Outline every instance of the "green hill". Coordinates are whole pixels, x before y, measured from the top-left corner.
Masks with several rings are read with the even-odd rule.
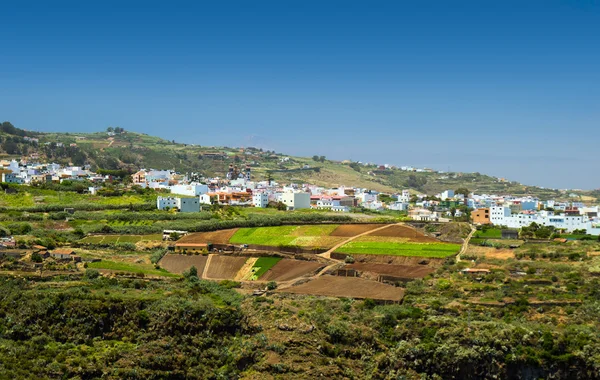
[[[381,169],[375,166],[366,166],[348,161],[319,160],[319,158],[295,157],[251,147],[244,148],[210,147],[179,143],[144,134],[127,131],[110,136],[106,132],[90,133],[44,133],[23,131],[6,122],[0,127],[1,158],[27,157],[33,153],[39,154],[40,159],[65,164],[83,165],[87,163],[96,168],[113,170],[124,169],[132,172],[142,168],[171,169],[181,172],[193,172],[208,176],[224,177],[230,164],[240,167],[251,165],[254,180],[265,180],[270,177],[277,181],[309,182],[317,185],[335,187],[344,185],[368,188],[385,192],[395,192],[407,188],[417,192],[433,194],[449,189],[464,187],[478,193],[493,193],[521,195],[534,195],[543,199],[552,198],[559,199],[568,197],[567,193],[555,190],[523,185],[516,182],[502,181],[497,178],[477,173],[449,173],[409,172],[396,169]],[[583,200],[594,200],[588,196],[598,194],[580,191]],[[38,142],[26,141],[26,137],[37,138]]]

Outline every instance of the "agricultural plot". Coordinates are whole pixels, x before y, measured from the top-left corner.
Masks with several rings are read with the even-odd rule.
[[[347,265],[346,268],[354,269],[361,272],[372,272],[377,274],[410,279],[415,278],[422,278],[435,271],[435,269],[431,267],[422,265],[399,265],[387,264],[357,263],[355,264]]]
[[[305,261],[289,259],[282,259],[269,270],[264,275],[260,277],[260,280],[265,281],[286,281],[291,280],[310,274],[314,273],[320,268],[324,267],[324,264],[314,261]]]
[[[206,276],[207,278],[216,279],[234,279],[239,271],[244,265],[248,259],[247,257],[235,257],[215,255],[211,255],[207,263],[208,267],[207,266]]]
[[[169,272],[163,269],[155,269],[153,265],[147,264],[142,264],[123,262],[111,261],[107,261],[103,260],[101,261],[88,263],[88,268],[92,268],[102,270],[108,270],[112,272],[126,272],[136,274],[142,274],[152,276],[173,277],[177,277],[178,275]]]
[[[178,240],[178,243],[183,243],[187,244],[191,243],[198,244],[205,244],[209,243],[218,244],[229,244],[231,237],[235,234],[238,229],[227,229],[223,230],[209,232],[193,233],[185,236]]]
[[[406,226],[398,225],[392,225],[388,227],[374,232],[366,236],[380,237],[405,238],[412,242],[425,243],[434,243],[439,241],[434,238],[425,235],[421,232],[412,228]]]
[[[501,230],[502,229],[494,228],[490,228],[485,230],[480,230],[474,233],[473,237],[476,238],[500,239],[502,237]]]
[[[281,246],[318,247],[324,248],[331,247],[345,239],[341,237],[329,236],[339,225],[302,225],[300,226],[283,226],[271,227],[249,228],[241,228],[237,230],[229,240],[230,243],[239,244],[250,244],[270,246],[276,247]]]
[[[252,272],[251,280],[257,280],[280,261],[282,259],[278,257],[261,257],[256,260],[251,270]]]
[[[78,242],[92,244],[106,244],[123,243],[127,242],[132,243],[136,243],[142,241],[162,241],[162,234],[152,234],[150,235],[99,235],[89,236],[82,239]]]
[[[336,250],[336,252],[348,254],[365,254],[399,256],[411,256],[435,258],[445,258],[457,254],[461,246],[458,244],[442,243],[438,242],[432,243],[416,243],[397,241],[374,241],[373,237],[367,236],[368,237],[359,238],[344,245]]]
[[[348,224],[344,225],[339,225],[329,236],[346,237],[352,237],[372,230],[384,226],[380,224]]]
[[[205,268],[208,256],[197,255],[193,255],[167,254],[159,261],[159,265],[163,268],[170,272],[180,274],[187,270],[193,266],[195,266],[199,274],[202,274]]]
[[[328,275],[319,277],[311,281],[295,286],[279,290],[277,292],[286,293],[303,294],[336,297],[344,297],[362,299],[368,298],[378,300],[400,301],[403,297],[404,291],[400,288],[378,282],[363,279],[356,277],[350,277],[330,276]]]

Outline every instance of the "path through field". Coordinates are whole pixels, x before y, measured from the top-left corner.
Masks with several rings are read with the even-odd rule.
[[[456,261],[459,262],[461,261],[461,255],[467,251],[469,242],[472,237],[477,230],[476,229],[473,225],[470,225],[471,229],[471,231],[467,237],[465,239],[461,248],[461,249],[456,257]]]

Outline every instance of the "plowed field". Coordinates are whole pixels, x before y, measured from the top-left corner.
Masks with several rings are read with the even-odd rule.
[[[325,275],[300,285],[278,290],[281,292],[288,293],[340,297],[356,298],[361,299],[369,298],[379,300],[383,300],[400,301],[404,295],[404,291],[400,288],[374,281],[370,281],[355,277],[342,277]]]
[[[334,230],[329,236],[348,237],[352,237],[372,230],[384,226],[380,224],[358,224],[354,225],[348,224],[350,225],[341,225]]]
[[[207,260],[208,256],[196,255],[190,256],[186,255],[174,254],[167,254],[160,260],[159,265],[163,268],[170,272],[182,274],[186,270],[188,270],[191,266],[195,266],[197,269],[199,274],[203,273]]]
[[[420,265],[415,266],[407,265],[399,265],[377,264],[356,263],[356,264],[347,265],[346,268],[354,269],[360,271],[372,272],[383,275],[397,276],[403,278],[422,278],[435,271],[431,267]]]
[[[235,233],[239,229],[226,229],[228,230],[223,230],[208,232],[193,233],[183,237],[177,243],[199,243],[228,244],[230,239]]]
[[[313,261],[306,261],[287,259],[281,260],[263,275],[260,278],[261,281],[285,281],[295,279],[311,273],[315,271],[319,268],[325,266],[324,264]]]
[[[438,242],[436,238],[429,237],[418,231],[412,228],[404,226],[398,225],[392,225],[388,227],[374,232],[366,236],[396,237],[407,238],[413,242]]]
[[[206,275],[207,278],[220,279],[234,279],[237,273],[242,267],[245,263],[248,258],[246,257],[232,257],[228,256],[212,255],[209,261],[208,268]]]

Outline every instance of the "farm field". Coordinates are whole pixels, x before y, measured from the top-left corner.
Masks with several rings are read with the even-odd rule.
[[[259,280],[266,281],[286,281],[295,279],[314,272],[326,265],[315,261],[307,261],[287,259],[282,259],[262,276]]]
[[[409,227],[400,225],[391,225],[386,228],[373,232],[367,235],[368,236],[386,237],[405,238],[412,242],[438,242],[438,240],[434,238],[425,235],[419,231]]]
[[[252,268],[253,274],[251,278],[253,280],[257,280],[280,261],[282,259],[278,257],[261,257],[256,260]]]
[[[470,256],[479,256],[484,257],[490,259],[498,259],[502,260],[513,259],[515,258],[514,250],[508,249],[498,249],[491,247],[473,246],[469,246],[467,253]]]
[[[244,265],[248,259],[247,257],[235,257],[215,255],[210,255],[207,265],[206,278],[213,279],[234,279],[236,275]]]
[[[159,265],[166,270],[170,272],[180,274],[187,270],[193,266],[197,268],[199,275],[203,274],[208,257],[209,256],[197,255],[189,255],[171,254],[167,254],[159,261]]]
[[[123,243],[127,242],[132,243],[136,243],[140,241],[162,241],[162,234],[152,234],[150,235],[96,235],[85,237],[78,242],[84,243],[97,244],[107,243],[105,244],[114,243]]]
[[[403,297],[404,291],[400,288],[374,281],[367,280],[356,277],[343,277],[326,275],[296,286],[278,290],[277,292],[299,294],[339,297],[343,297],[363,299],[368,298],[378,300],[400,301]]]
[[[379,255],[402,256],[412,256],[438,258],[445,258],[457,254],[460,249],[460,244],[440,243],[413,243],[398,241],[373,241],[372,236],[364,236],[348,243],[337,249],[336,252],[348,254],[368,254]]]
[[[139,264],[133,263],[102,260],[103,261],[88,263],[88,268],[103,270],[108,270],[116,272],[129,272],[135,274],[140,273],[146,275],[168,277],[178,277],[178,274],[171,273],[166,270],[162,269],[155,269],[153,265],[149,264]]]
[[[422,265],[404,265],[382,264],[357,263],[348,265],[344,268],[348,268],[363,272],[371,272],[383,275],[395,276],[405,278],[422,278],[435,271],[435,269],[431,267]]]
[[[252,244],[278,247],[282,245],[308,247],[317,247],[326,248],[331,247],[345,239],[341,237],[329,236],[339,225],[301,225],[299,226],[286,226],[251,228],[241,228],[237,230],[229,240],[230,243],[239,244]]]
[[[384,226],[381,224],[347,224],[345,225],[341,225],[336,228],[329,236],[346,237],[352,237],[372,230]]]
[[[178,243],[193,243],[204,244],[208,243],[219,244],[228,244],[231,238],[236,232],[239,229],[227,229],[223,230],[207,232],[193,233],[185,236],[178,240]]]
[[[499,239],[502,237],[501,234],[501,229],[495,228],[489,228],[484,231],[480,230],[474,233],[473,237],[476,238],[484,238]]]

